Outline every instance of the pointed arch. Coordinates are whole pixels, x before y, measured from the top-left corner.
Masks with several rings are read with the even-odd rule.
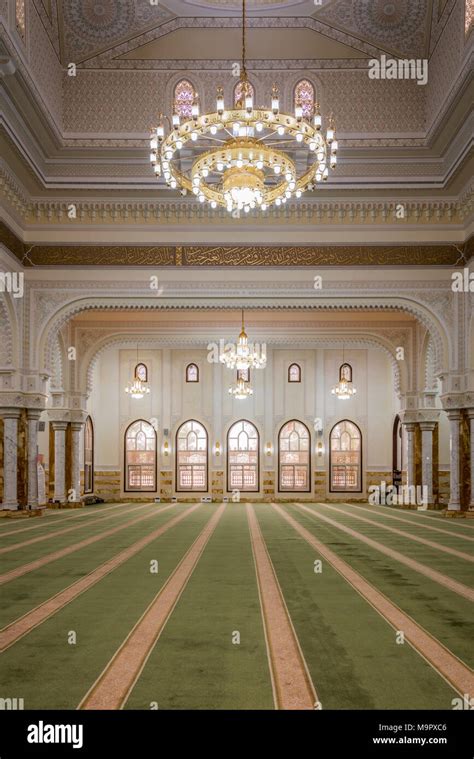
[[[150,423],[143,419],[139,419],[129,424],[125,432],[124,439],[124,492],[155,492],[157,485],[157,438],[155,429]]]
[[[252,422],[243,419],[231,424],[227,434],[227,491],[230,492],[236,489],[247,492],[258,492],[260,488],[260,436],[257,428]]]
[[[180,425],[176,433],[175,470],[175,488],[177,492],[207,492],[208,488],[208,434],[205,426],[196,420],[189,420]]]
[[[329,438],[330,446],[329,458],[330,478],[330,492],[362,492],[362,434],[358,425],[348,419],[343,419],[335,424],[331,430]]]
[[[314,116],[316,98],[315,97],[315,89],[313,84],[307,79],[302,79],[294,86],[294,107],[301,106],[303,118],[310,120]]]
[[[192,106],[196,96],[196,92],[192,83],[187,79],[183,78],[175,85],[173,93],[173,112],[179,115],[181,119],[186,120],[190,119],[192,116]]]
[[[238,103],[241,101],[244,96],[244,84],[240,79],[234,87],[233,92],[233,103],[234,107],[238,107]],[[245,82],[246,90],[251,96],[255,107],[255,89],[253,85],[250,81]],[[246,107],[244,102],[242,107]]]
[[[285,423],[280,429],[278,437],[278,492],[311,492],[311,438],[309,428],[302,422],[294,419]]]

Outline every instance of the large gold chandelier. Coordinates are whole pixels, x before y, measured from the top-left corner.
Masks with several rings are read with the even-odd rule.
[[[243,0],[242,27],[242,61],[240,73],[240,99],[232,109],[226,109],[222,87],[217,88],[216,112],[201,115],[197,95],[192,105],[192,117],[182,123],[179,114],[173,114],[169,132],[165,135],[165,124],[162,115],[158,127],[153,131],[150,142],[151,151],[150,158],[157,176],[162,175],[171,189],[180,189],[183,194],[192,193],[202,202],[209,202],[212,208],[226,207],[229,212],[240,211],[247,212],[256,208],[264,211],[272,205],[280,206],[293,197],[299,198],[303,191],[314,188],[316,184],[327,180],[330,168],[336,167],[338,145],[336,140],[334,122],[330,120],[325,138],[321,132],[322,118],[317,104],[311,121],[303,116],[303,106],[297,102],[293,116],[280,111],[278,88],[274,85],[271,95],[271,108],[256,108],[246,70],[245,36],[246,32],[246,2]]]

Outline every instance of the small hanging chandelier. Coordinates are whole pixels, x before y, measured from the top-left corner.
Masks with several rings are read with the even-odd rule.
[[[331,393],[341,400],[345,400],[349,399],[355,395],[357,391],[352,382],[352,368],[350,364],[344,362],[344,347],[343,350],[343,362],[339,369],[339,380],[337,384],[333,386]]]
[[[150,389],[147,383],[140,379],[141,378],[137,375],[138,359],[138,344],[137,346],[137,361],[133,380],[129,381],[125,388],[125,392],[130,395],[132,399],[141,399],[145,395],[150,393]]]
[[[221,353],[219,359],[228,369],[247,370],[253,368],[257,369],[266,367],[266,352],[257,350],[253,344],[249,344],[247,335],[244,324],[244,312],[242,308],[242,327],[238,339],[237,345],[233,346]]]
[[[329,119],[326,135],[321,134],[322,118],[317,104],[311,120],[305,116],[301,102],[295,104],[294,114],[281,112],[278,88],[273,85],[270,107],[256,107],[246,68],[246,0],[242,1],[242,55],[240,85],[241,96],[234,107],[226,108],[222,86],[217,89],[215,112],[200,114],[198,95],[192,106],[191,117],[182,122],[179,114],[173,114],[169,132],[165,133],[164,117],[160,114],[160,121],[150,138],[150,160],[158,177],[162,175],[170,188],[180,190],[182,194],[193,193],[201,203],[208,202],[212,208],[223,207],[229,212],[259,210],[263,212],[271,206],[283,206],[290,198],[299,198],[304,191],[314,189],[318,183],[327,181],[330,169],[336,169],[338,146],[333,118]]]
[[[244,400],[253,394],[253,390],[250,385],[250,383],[245,381],[242,377],[239,377],[235,383],[229,387],[228,391],[230,395],[234,398],[238,400]]]

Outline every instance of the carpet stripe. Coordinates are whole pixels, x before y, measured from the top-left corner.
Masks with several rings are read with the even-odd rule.
[[[298,508],[308,513],[314,518],[319,519],[354,537],[364,543],[395,560],[428,577],[439,584],[466,598],[471,601],[474,601],[474,591],[467,586],[419,562],[404,555],[399,552],[352,529],[301,504],[296,504]]]
[[[461,527],[464,529],[474,530],[474,525],[466,524],[466,518],[446,518],[433,516],[420,511],[406,510],[401,513],[412,514],[413,516],[408,517],[406,521],[414,520],[415,521],[423,521],[428,519],[439,522],[444,519],[446,526],[450,524],[454,527]],[[394,507],[384,506],[380,507],[388,511],[392,511]]]
[[[290,524],[301,537],[329,562],[334,569],[346,579],[359,594],[379,612],[396,631],[403,631],[405,638],[430,665],[442,676],[461,694],[474,692],[474,676],[471,670],[444,646],[427,632],[384,595],[368,582],[364,578],[291,516],[276,504],[272,504],[273,508]]]
[[[0,651],[4,651],[76,598],[101,580],[107,575],[136,554],[149,544],[180,522],[198,508],[201,504],[196,504],[144,537],[134,543],[85,576],[21,617],[15,620],[0,631]],[[174,508],[174,504],[160,509],[160,514]]]
[[[378,509],[368,508],[361,506],[348,503],[343,504],[350,507],[352,511],[343,512],[347,514],[353,514],[352,509],[359,510],[389,519],[396,520],[405,524],[409,523],[411,521],[401,517],[390,514],[382,514]],[[415,524],[415,520],[411,520],[412,524],[411,526],[440,533],[463,540],[474,542],[474,537],[453,532],[449,530],[428,525]]]
[[[328,509],[357,520],[375,526],[380,529],[384,530],[435,549],[452,555],[467,561],[474,562],[474,556],[465,553],[444,545],[433,542],[427,539],[399,529],[384,524],[367,518],[363,516],[323,503],[316,504]]]
[[[88,527],[91,523],[86,523],[84,524],[75,525],[54,531],[47,534],[35,537],[7,546],[0,548],[0,555],[8,553],[29,545],[31,545],[66,534],[84,527]],[[149,508],[149,504],[144,504],[146,505],[137,506],[121,512],[117,512],[100,517],[93,521],[92,526],[107,520],[114,519],[118,516],[131,514],[144,509]]]
[[[68,514],[56,519],[54,514],[44,516],[36,519],[36,521],[40,523],[29,526],[13,530],[8,532],[0,531],[0,538],[33,530],[43,527],[48,527],[52,524],[63,522],[68,522],[79,518],[100,516],[105,512],[113,510],[120,510],[122,508],[133,505],[130,503],[122,503],[100,509],[95,512],[88,510],[84,511],[78,509],[79,513]]]
[[[192,574],[207,543],[215,529],[226,507],[225,504],[221,504],[147,609],[112,658],[102,673],[76,708],[94,710],[120,709],[125,703],[146,662]]]
[[[277,708],[286,710],[303,709],[314,709],[318,698],[294,629],[263,537],[252,506],[247,504],[246,509],[261,601],[262,616],[264,624],[275,691]]]
[[[83,548],[108,537],[154,516],[158,513],[154,508],[151,513],[141,516],[126,523],[110,529],[54,552],[28,563],[15,568],[7,572],[0,576],[0,585],[1,585],[42,567],[49,563],[75,552]]]

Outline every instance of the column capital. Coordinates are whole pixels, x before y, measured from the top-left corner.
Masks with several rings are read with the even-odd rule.
[[[71,430],[74,432],[80,432],[84,426],[84,422],[80,422],[74,421],[76,422],[71,422]]]
[[[406,428],[407,432],[412,432],[415,430],[417,423],[418,422],[413,422],[409,421],[411,422],[403,422],[404,427]]]
[[[450,421],[460,421],[462,416],[461,411],[463,411],[459,408],[456,409],[446,410],[446,413]]]
[[[41,409],[28,409],[27,412],[27,416],[28,420],[39,420],[43,410]]]
[[[22,408],[8,407],[0,407],[0,417],[4,419],[10,418],[11,419],[18,419],[21,414]]]
[[[65,431],[67,428],[68,422],[64,421],[52,421],[51,424],[54,431]]]
[[[466,409],[467,414],[469,419],[474,419],[474,408],[470,408]]]
[[[421,422],[420,423],[420,427],[422,431],[430,431],[432,432],[436,428],[437,422],[433,421],[423,421]]]

